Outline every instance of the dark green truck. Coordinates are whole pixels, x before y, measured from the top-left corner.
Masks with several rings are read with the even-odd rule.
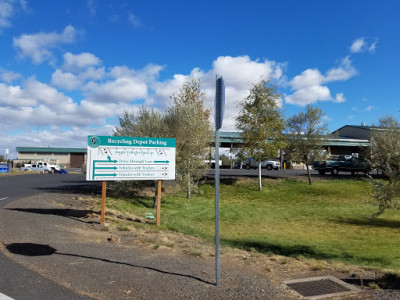
[[[319,172],[319,174],[323,175],[329,172],[334,175],[336,175],[340,172],[351,172],[352,176],[357,172],[362,172],[367,175],[372,170],[371,165],[367,161],[359,159],[358,157],[350,155],[340,155],[338,156],[331,156],[328,160],[316,161],[313,162],[313,168]]]

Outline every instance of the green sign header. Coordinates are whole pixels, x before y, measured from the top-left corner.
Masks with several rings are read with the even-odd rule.
[[[100,146],[107,146],[130,147],[158,147],[175,148],[176,144],[175,139],[171,138],[159,138],[137,137],[132,137],[110,136],[88,136],[88,146],[92,148],[96,148]]]

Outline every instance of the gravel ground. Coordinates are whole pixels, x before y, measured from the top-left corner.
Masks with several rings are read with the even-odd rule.
[[[221,247],[221,286],[215,286],[214,247],[202,240],[166,231],[144,229],[140,226],[132,231],[123,231],[99,225],[99,214],[89,209],[94,200],[86,196],[79,197],[75,195],[50,193],[30,197],[12,203],[0,211],[0,249],[10,258],[47,278],[80,294],[98,299],[273,299],[300,299],[293,292],[281,283],[286,280],[327,275],[331,275],[361,287],[361,292],[353,295],[335,299],[400,299],[399,289],[372,289],[361,285],[376,281],[381,276],[379,272],[329,264],[324,262],[306,261]],[[119,218],[145,223],[144,219],[110,214],[108,218]]]

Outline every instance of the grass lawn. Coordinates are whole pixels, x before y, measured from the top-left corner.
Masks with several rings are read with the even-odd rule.
[[[220,217],[221,243],[238,248],[255,250],[259,252],[340,262],[369,267],[400,271],[400,213],[396,211],[387,211],[376,220],[370,220],[365,217],[374,212],[377,208],[365,203],[371,190],[369,184],[362,180],[331,180],[314,182],[310,187],[306,182],[293,180],[263,180],[263,190],[259,192],[255,180],[242,180],[229,184],[221,184]],[[161,213],[162,227],[187,234],[202,237],[210,241],[214,240],[214,185],[202,184],[199,193],[186,200],[184,191],[163,195]],[[153,211],[151,196],[127,200],[108,199],[107,207],[144,216],[145,212]]]

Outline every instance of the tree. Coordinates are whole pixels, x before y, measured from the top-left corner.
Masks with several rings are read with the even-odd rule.
[[[301,112],[290,117],[287,122],[288,147],[285,149],[286,155],[295,161],[303,162],[306,166],[310,186],[312,184],[309,166],[312,162],[321,158],[321,152],[327,132],[327,124],[323,122],[324,112],[320,109],[311,105],[308,105],[305,112]]]
[[[122,117],[119,117],[120,126],[114,129],[114,135],[119,136],[151,137],[165,137],[166,132],[165,125],[165,116],[154,109],[150,109],[144,106],[142,106],[137,113],[125,111]]]
[[[398,121],[390,115],[379,119],[378,124],[373,126],[371,133],[371,146],[370,159],[373,165],[384,174],[387,174],[387,181],[373,179],[369,176],[370,182],[373,188],[373,192],[372,196],[378,206],[378,211],[371,216],[376,217],[382,214],[387,209],[400,209],[400,125]]]
[[[187,197],[190,198],[194,182],[202,176],[203,176],[206,170],[206,166],[205,162],[208,152],[208,147],[212,137],[210,122],[210,116],[211,110],[204,108],[205,95],[200,89],[200,85],[199,81],[192,79],[191,81],[184,83],[178,92],[174,93],[171,97],[173,103],[166,113],[166,126],[170,137],[176,138],[176,159],[177,179],[187,187]]]
[[[157,137],[155,138],[165,137],[166,133],[165,124],[165,116],[154,109],[150,109],[144,106],[142,106],[137,113],[125,111],[123,115],[117,119],[119,119],[120,126],[115,128],[113,132],[115,136],[152,137]],[[145,181],[123,181],[115,184],[111,184],[110,188],[114,190],[119,194],[127,196],[132,190],[136,190],[148,185],[151,182]],[[155,187],[155,191],[153,207],[157,207],[157,183],[154,182]]]
[[[262,190],[261,175],[261,161],[278,156],[278,150],[285,146],[285,141],[283,133],[285,127],[285,123],[281,110],[278,106],[278,102],[280,98],[277,88],[271,81],[263,79],[253,85],[248,96],[238,105],[240,110],[236,120],[236,127],[242,131],[243,145],[240,151],[240,157],[250,157],[254,159],[258,162],[258,182],[259,190]]]

